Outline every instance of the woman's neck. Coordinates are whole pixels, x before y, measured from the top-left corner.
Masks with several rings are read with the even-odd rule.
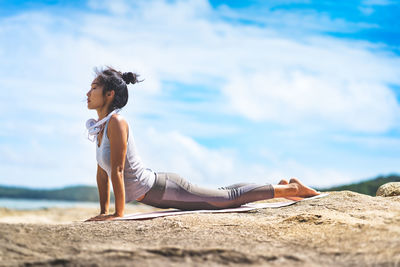
[[[104,107],[97,109],[98,119],[99,120],[100,120],[104,118],[110,113],[108,107]]]

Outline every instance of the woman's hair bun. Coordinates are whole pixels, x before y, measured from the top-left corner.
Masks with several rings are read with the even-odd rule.
[[[131,83],[134,84],[138,82],[142,82],[138,80],[138,76],[140,76],[136,74],[131,72],[126,72],[122,74],[122,79],[124,80],[127,85]]]

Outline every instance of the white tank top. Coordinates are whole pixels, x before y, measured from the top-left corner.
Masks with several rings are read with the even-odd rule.
[[[132,133],[128,125],[128,133],[127,150],[125,159],[124,174],[125,196],[125,202],[130,202],[137,199],[141,196],[148,192],[155,182],[155,173],[150,169],[145,168],[137,152]],[[106,172],[111,180],[110,146],[109,140],[107,136],[107,129],[109,120],[107,120],[100,146],[98,146],[98,142],[96,142],[96,159],[99,166],[106,171]]]

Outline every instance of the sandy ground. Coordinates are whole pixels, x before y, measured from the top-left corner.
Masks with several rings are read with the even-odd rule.
[[[18,211],[0,210],[0,266],[174,266],[282,266],[400,266],[400,197],[372,197],[347,191],[331,193],[328,197],[301,202],[291,206],[275,209],[264,209],[243,213],[219,214],[194,214],[161,218],[142,221],[81,222],[96,213],[95,209],[52,209],[37,211]],[[138,206],[141,211],[150,211],[144,206]],[[136,208],[131,208],[126,213],[136,212]]]

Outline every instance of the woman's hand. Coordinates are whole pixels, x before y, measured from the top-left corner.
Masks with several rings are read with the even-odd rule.
[[[115,218],[122,217],[124,217],[115,213],[113,214],[101,214],[91,218],[88,219],[84,222],[97,221],[102,221],[113,220]]]
[[[108,214],[99,214],[99,215],[92,217],[84,221],[86,222],[90,221],[94,221],[101,220],[101,218],[108,216]]]

